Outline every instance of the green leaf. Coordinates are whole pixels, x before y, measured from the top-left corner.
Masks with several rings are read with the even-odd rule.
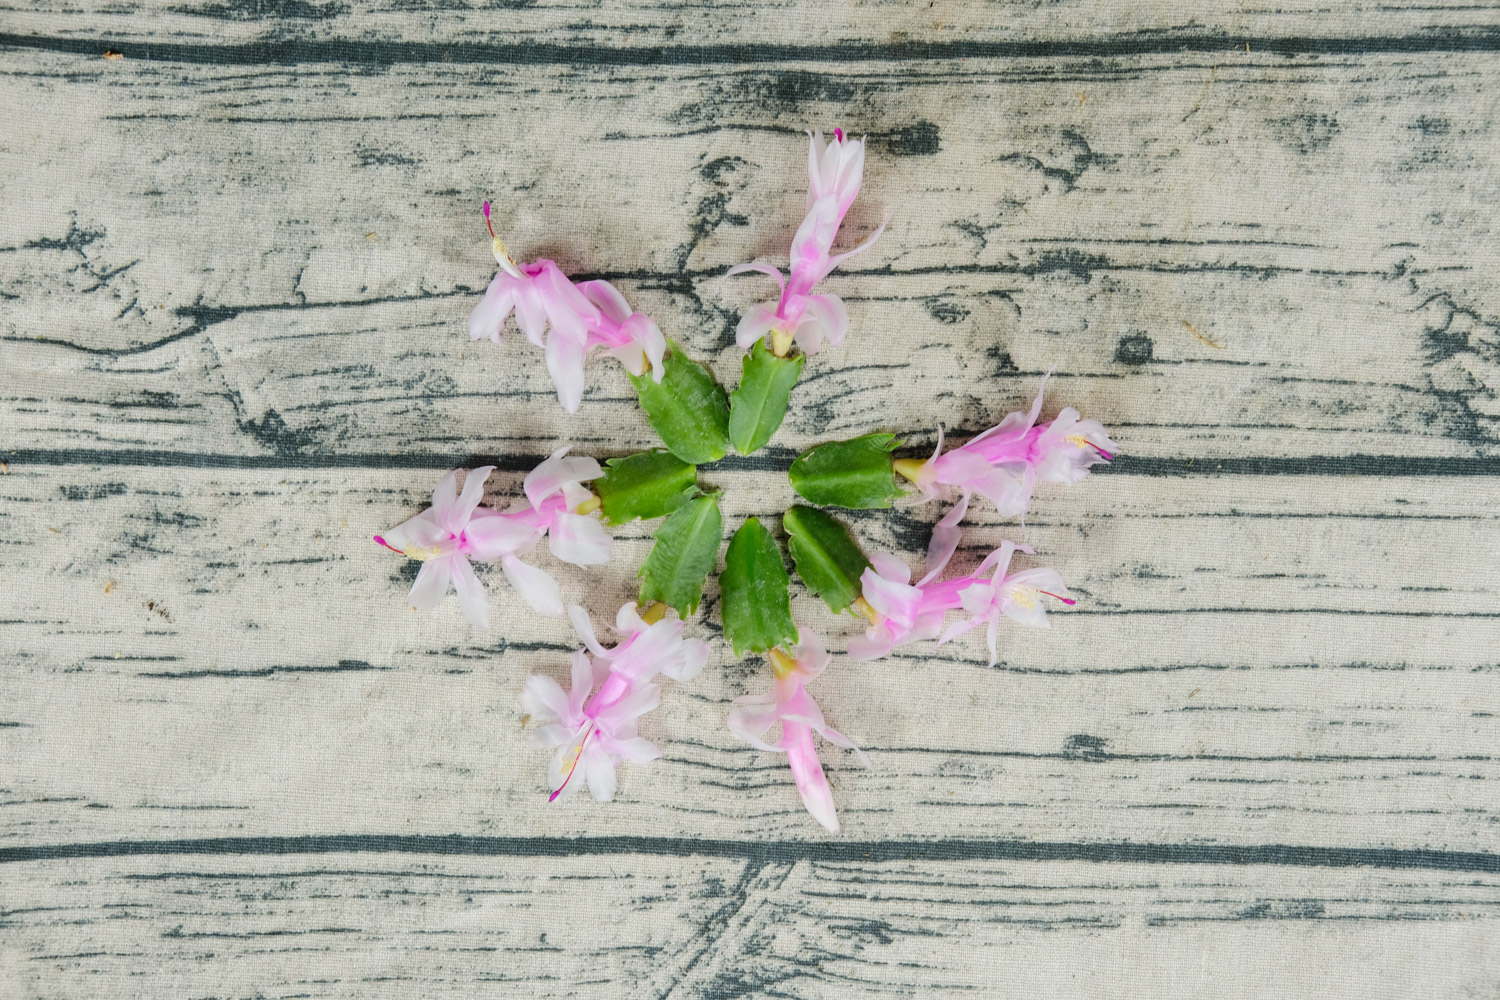
[[[664,361],[664,375],[661,383],[656,383],[649,372],[640,376],[629,375],[650,422],[668,449],[683,462],[699,464],[723,459],[729,446],[728,439],[729,408],[726,394],[705,367],[689,358],[674,341]]]
[[[804,584],[836,613],[846,610],[862,592],[860,578],[864,570],[871,565],[846,527],[824,511],[799,505],[791,508],[783,515],[783,524],[789,536],[789,548],[798,574]]]
[[[638,518],[648,520],[668,514],[692,498],[697,492],[696,467],[663,450],[654,450],[605,461],[605,474],[593,482],[592,488],[600,499],[604,520],[613,525],[620,525]]]
[[[797,642],[798,632],[790,612],[790,581],[778,547],[768,531],[755,517],[746,520],[729,543],[725,558],[725,568],[720,576],[722,621],[725,635],[737,656],[748,651],[763,653],[778,645]]]
[[[643,605],[650,601],[660,601],[675,609],[684,619],[694,613],[700,601],[706,578],[714,570],[722,534],[722,521],[716,495],[706,495],[688,501],[678,508],[657,530],[655,544],[638,574],[642,581],[640,600]]]
[[[806,358],[804,354],[792,358],[778,357],[768,350],[763,340],[756,342],[751,351],[744,357],[740,385],[730,396],[729,439],[739,454],[750,455],[766,444],[783,421],[792,388],[798,379]]]
[[[891,434],[877,433],[845,441],[819,445],[800,455],[789,468],[790,482],[797,493],[813,503],[856,509],[886,508],[901,492],[895,485],[891,451],[901,443]]]

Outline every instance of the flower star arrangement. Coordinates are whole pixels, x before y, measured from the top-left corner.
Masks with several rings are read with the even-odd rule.
[[[640,594],[615,614],[616,645],[602,645],[583,606],[565,607],[583,646],[572,657],[569,689],[542,673],[528,677],[520,694],[531,745],[553,751],[545,785],[554,802],[585,788],[601,803],[615,798],[621,764],[645,765],[663,753],[640,734],[641,720],[663,702],[659,678],[688,683],[706,666],[710,644],[690,635],[709,578],[720,566],[716,610],[730,650],[769,669],[769,690],[735,698],[726,718],[729,733],[758,751],[785,754],[802,807],[830,833],[841,829],[832,787],[818,754],[818,739],[849,751],[867,767],[868,756],[830,724],[806,687],[835,662],[818,634],[793,622],[791,579],[782,545],[757,516],[744,519],[726,545],[718,493],[699,488],[699,466],[718,462],[732,450],[752,455],[774,437],[807,357],[842,344],[853,322],[841,299],[813,289],[840,264],[871,246],[885,226],[851,250],[835,254],[832,245],[862,186],[867,144],[835,129],[831,140],[810,132],[806,216],[792,238],[788,273],[761,261],[730,268],[725,277],[753,271],[775,278],[781,295],[751,307],[738,319],[734,338],[744,354],[739,386],[731,393],[608,282],[573,282],[549,259],[518,265],[494,233],[488,202],[483,209],[499,271],[469,318],[469,335],[497,343],[512,312],[528,341],[541,348],[564,410],[575,413],[585,392],[585,360],[596,348],[620,360],[662,447],[597,462],[558,450],[524,478],[521,498],[502,511],[481,505],[491,466],[469,472],[459,494],[456,470],[441,476],[429,507],[375,541],[423,564],[407,599],[413,608],[432,608],[453,588],[466,618],[481,629],[488,624],[488,598],[470,562],[498,563],[515,591],[540,614],[564,614],[562,590],[549,573],[522,560],[545,537],[557,559],[586,569],[609,561],[612,545],[607,526],[654,521],[654,544],[638,572]],[[1041,424],[1041,392],[1029,406],[945,454],[941,426],[931,458],[896,458],[896,435],[884,431],[818,445],[797,456],[786,473],[801,501],[780,514],[786,553],[802,586],[840,620],[861,626],[847,641],[847,661],[870,661],[919,643],[943,644],[984,626],[991,667],[1000,657],[1001,619],[1047,629],[1047,607],[1076,603],[1056,569],[1010,567],[1016,553],[1035,554],[1029,546],[1003,539],[970,573],[949,574],[976,493],[1007,519],[1025,516],[1039,484],[1076,484],[1118,451],[1100,423],[1069,407]],[[934,500],[952,504],[931,529],[923,576],[914,583],[906,558],[886,551],[867,557],[855,533],[829,509],[869,510]]]

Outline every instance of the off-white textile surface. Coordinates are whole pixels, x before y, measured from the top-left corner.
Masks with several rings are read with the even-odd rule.
[[[1499,993],[1497,478],[1500,283],[1500,38],[1493,10],[1455,3],[1263,10],[1212,4],[481,5],[391,2],[56,4],[25,0],[0,12],[0,582],[0,997],[414,997],[1493,996]],[[825,747],[845,832],[830,837],[802,811],[783,761],[737,742],[723,726],[729,699],[766,686],[764,663],[731,658],[717,634],[716,585],[692,628],[715,646],[702,677],[670,688],[643,728],[665,757],[621,772],[617,801],[546,803],[546,753],[526,747],[517,693],[528,672],[563,677],[575,639],[565,620],[538,619],[489,571],[493,629],[470,629],[451,599],[429,614],[404,610],[413,569],[369,539],[418,511],[443,469],[498,463],[488,501],[507,503],[526,469],[562,443],[603,459],[654,442],[618,365],[596,358],[578,415],[558,408],[540,355],[512,330],[500,347],[467,339],[466,315],[493,271],[479,202],[517,255],[611,281],[732,388],[739,376],[733,322],[771,283],[719,275],[751,258],[782,263],[804,205],[807,127],[869,136],[865,185],[841,238],[849,246],[889,219],[880,242],[826,282],[854,318],[848,344],[811,359],[772,448],[700,472],[722,494],[727,531],[793,502],[783,469],[810,444],[882,429],[925,455],[940,424],[959,440],[1028,402],[1049,369],[1047,416],[1070,404],[1109,427],[1122,458],[1074,488],[1042,487],[1024,527],[977,503],[959,564],[1011,536],[1061,571],[1080,600],[1045,632],[1005,631],[993,670],[979,634],[861,666],[840,658],[813,688],[831,723],[870,750],[870,770]],[[629,598],[654,525],[620,527],[611,565],[586,573],[537,557],[602,624]],[[849,515],[862,544],[919,562],[937,506]],[[797,587],[795,615],[840,642],[855,630]]]

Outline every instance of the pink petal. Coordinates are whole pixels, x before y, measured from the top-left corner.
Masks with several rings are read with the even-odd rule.
[[[585,387],[585,376],[584,367],[586,348],[584,340],[554,329],[547,340],[545,351],[547,367],[557,389],[558,398],[566,413],[576,413]]]
[[[784,723],[789,762],[798,791],[806,808],[812,816],[830,832],[837,833],[840,829],[829,785],[813,745],[811,730],[805,725]]]
[[[515,309],[517,322],[529,342],[538,347],[544,347],[543,337],[547,324],[547,314],[539,291],[533,281],[529,279],[517,285],[515,295],[516,302]]]
[[[721,280],[743,273],[756,272],[772,277],[777,283],[779,288],[784,292],[785,288],[785,280],[780,270],[771,265],[758,262],[752,262],[734,266],[727,271]]]
[[[890,553],[880,552],[871,558],[872,565],[881,578],[897,583],[904,584],[910,581],[911,575],[910,567],[898,557]]]
[[[576,286],[588,300],[602,312],[604,316],[617,324],[623,323],[631,314],[631,310],[623,295],[609,282],[601,280],[581,282]]]
[[[489,337],[497,345],[506,320],[515,305],[514,279],[501,271],[492,281],[483,297],[471,312],[468,323],[469,334],[473,340]]]
[[[538,613],[550,616],[561,616],[564,611],[560,591],[555,580],[544,571],[523,562],[512,555],[506,554],[500,560],[504,572],[513,589]]]
[[[457,470],[451,470],[441,477],[434,489],[430,510],[433,516],[434,522],[440,525],[446,524],[449,512],[457,500],[456,482]]]
[[[941,520],[933,527],[926,560],[926,573],[917,585],[922,586],[937,577],[947,565],[959,544],[962,533],[959,525],[966,513],[969,499],[965,494]]]
[[[598,641],[590,618],[585,610],[580,605],[568,605],[567,614],[572,625],[587,649],[596,656],[607,658],[611,655]]]
[[[481,629],[489,629],[489,608],[486,591],[467,559],[461,555],[455,555],[450,561],[453,585],[458,597],[459,603],[465,618],[474,626]]]
[[[419,610],[427,610],[439,603],[448,592],[452,575],[452,562],[463,558],[461,556],[453,555],[441,557],[424,562],[408,595],[408,602],[410,606]]]
[[[485,466],[473,470],[466,475],[463,492],[449,508],[443,519],[443,526],[454,535],[464,531],[475,509],[482,500],[486,481],[495,466]]]
[[[570,447],[565,446],[558,449],[526,476],[523,482],[523,490],[534,509],[541,509],[544,500],[570,483],[598,479],[602,474],[602,469],[596,460],[582,456],[566,457]]]
[[[568,697],[568,710],[570,719],[581,718],[587,700],[593,689],[595,671],[593,663],[584,651],[578,650],[573,653],[570,670],[570,691]]]
[[[846,307],[838,297],[830,295],[810,295],[805,298],[805,310],[796,330],[795,339],[800,349],[810,356],[820,350],[824,339],[835,346],[841,346],[849,329],[850,323]]]
[[[759,749],[774,752],[781,752],[783,748],[766,742],[763,735],[777,722],[778,710],[773,694],[744,695],[735,699],[728,714],[727,725],[733,735]]]
[[[864,635],[851,637],[847,645],[847,656],[857,661],[869,661],[879,659],[889,654],[895,646],[889,630],[882,626],[868,630]]]
[[[559,724],[566,727],[572,725],[573,717],[569,711],[569,699],[559,684],[551,678],[539,675],[531,675],[526,680],[520,696],[520,703],[523,711],[542,724]]]
[[[777,315],[777,303],[767,302],[753,305],[739,321],[736,332],[736,342],[739,348],[748,350],[782,322]]]
[[[464,538],[468,545],[468,551],[472,558],[485,562],[497,561],[503,554],[519,552],[540,538],[542,530],[533,526],[524,518],[480,510],[469,522],[464,532]]]
[[[826,645],[820,635],[811,629],[803,627],[800,631],[800,640],[796,653],[796,660],[799,671],[803,674],[805,679],[811,679],[821,673],[831,661],[831,655],[827,652]]]
[[[548,536],[550,550],[560,560],[579,566],[601,565],[608,562],[612,551],[612,539],[599,520],[588,516],[563,513],[554,517]]]

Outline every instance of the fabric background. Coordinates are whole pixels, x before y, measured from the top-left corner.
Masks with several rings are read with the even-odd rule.
[[[1499,48],[1494,12],[1464,3],[1254,13],[1221,4],[478,5],[386,2],[18,5],[1,12],[0,429],[0,995],[20,997],[843,997],[1179,995],[1490,996],[1500,990],[1495,794],[1500,297],[1496,256]],[[1053,368],[1044,417],[1076,405],[1120,442],[1121,460],[1073,488],[1042,487],[1023,528],[977,503],[959,565],[1009,537],[1029,542],[1082,599],[1046,632],[1009,630],[993,670],[979,636],[862,666],[840,659],[812,688],[831,722],[870,750],[872,769],[825,749],[845,833],[828,837],[802,810],[783,762],[737,743],[722,725],[729,699],[765,687],[765,664],[732,658],[717,637],[714,585],[694,629],[716,648],[702,677],[670,688],[644,728],[666,757],[622,773],[616,802],[547,804],[544,753],[525,747],[516,695],[528,672],[563,677],[574,638],[566,622],[536,618],[491,571],[492,630],[471,630],[451,599],[429,614],[404,610],[414,569],[368,540],[419,510],[443,469],[498,463],[487,502],[507,503],[525,471],[561,443],[603,459],[654,443],[618,365],[595,359],[579,415],[558,408],[540,355],[512,331],[501,347],[468,341],[464,319],[493,271],[479,203],[517,254],[611,281],[732,388],[739,374],[732,324],[771,282],[718,277],[735,262],[784,259],[804,205],[807,127],[869,136],[865,184],[840,240],[847,247],[890,218],[879,244],[826,282],[854,317],[847,346],[812,358],[772,447],[701,471],[724,495],[726,531],[792,503],[784,468],[812,443],[887,429],[926,455],[939,424],[958,440],[1026,404]],[[587,574],[538,557],[603,625],[627,598],[653,526],[617,529],[615,561]],[[850,515],[862,543],[920,561],[936,506]],[[797,588],[797,620],[833,637],[855,631]]]

